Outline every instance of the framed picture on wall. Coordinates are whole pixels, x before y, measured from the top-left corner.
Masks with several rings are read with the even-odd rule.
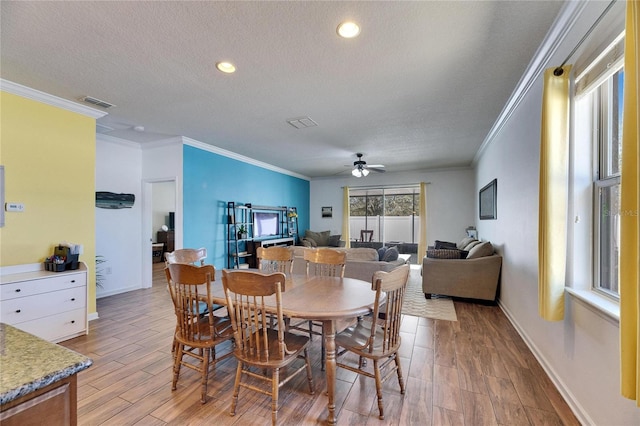
[[[479,220],[493,219],[497,219],[497,179],[494,179],[488,184],[482,188],[479,192]]]
[[[322,218],[332,218],[332,207],[322,207],[321,214],[322,212]]]

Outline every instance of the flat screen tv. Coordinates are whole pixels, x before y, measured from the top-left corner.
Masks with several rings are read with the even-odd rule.
[[[253,212],[253,238],[266,238],[275,237],[280,235],[279,228],[279,214],[276,212]]]

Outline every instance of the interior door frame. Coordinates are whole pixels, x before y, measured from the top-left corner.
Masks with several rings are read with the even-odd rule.
[[[178,180],[176,176],[170,177],[146,179],[142,179],[142,245],[142,260],[141,264],[142,288],[151,288],[153,283],[152,276],[152,254],[153,232],[152,226],[153,204],[153,184],[171,182],[174,184],[175,198],[175,233],[176,249],[182,241],[182,212],[181,203],[178,197]]]

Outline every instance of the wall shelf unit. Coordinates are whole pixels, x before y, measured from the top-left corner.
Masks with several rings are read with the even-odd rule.
[[[297,221],[297,207],[275,206],[256,206],[248,203],[244,204],[232,201],[227,203],[227,249],[228,253],[227,267],[236,269],[251,268],[257,267],[257,261],[256,257],[257,247],[296,245],[298,228]]]

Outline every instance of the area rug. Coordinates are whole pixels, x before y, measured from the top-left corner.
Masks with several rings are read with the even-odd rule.
[[[420,274],[421,271],[419,267],[412,267],[410,274],[404,299],[402,313],[407,315],[430,318],[440,320],[457,321],[457,317],[453,301],[447,297],[441,297],[435,296],[430,299],[426,299],[422,290],[422,278]]]

